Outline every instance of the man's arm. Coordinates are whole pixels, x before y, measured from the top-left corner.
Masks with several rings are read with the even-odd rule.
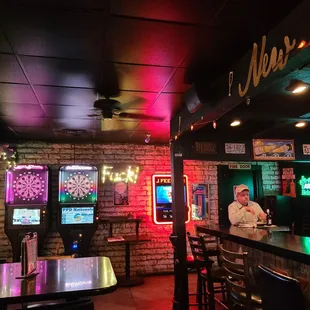
[[[245,222],[245,211],[243,208],[239,209],[240,208],[236,205],[232,204],[228,206],[228,213],[229,219],[232,225],[236,225],[240,223]]]
[[[259,204],[256,203],[256,209],[257,215],[259,218],[260,219],[264,221],[266,221],[266,218],[267,214],[263,211]]]

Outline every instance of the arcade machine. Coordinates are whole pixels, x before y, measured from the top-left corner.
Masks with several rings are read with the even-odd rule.
[[[76,165],[64,166],[60,168],[59,177],[59,205],[58,226],[59,232],[63,240],[65,250],[65,254],[75,254],[79,256],[87,256],[89,253],[89,248],[91,240],[97,228],[98,214],[97,202],[98,198],[98,170],[96,166]]]
[[[153,201],[153,217],[155,224],[172,224],[172,192],[171,179],[171,175],[153,175],[152,179]],[[184,205],[187,212],[186,223],[188,223],[190,219],[190,208],[188,192],[188,179],[185,174],[183,178],[184,182]]]
[[[11,242],[14,262],[19,262],[21,253],[21,242],[26,233],[33,232],[37,232],[38,236],[38,248],[42,247],[47,233],[48,225],[48,167],[40,165],[19,165],[6,171],[5,207],[5,232]]]

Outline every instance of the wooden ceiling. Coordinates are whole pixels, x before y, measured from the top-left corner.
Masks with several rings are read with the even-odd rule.
[[[183,106],[182,97],[193,82],[203,79],[210,82],[244,55],[259,38],[273,27],[297,5],[299,1],[288,3],[278,0],[270,1],[262,0],[255,3],[245,0],[78,0],[65,1],[15,0],[0,2],[0,126],[2,141],[36,140],[49,141],[80,141],[144,143],[145,134],[151,134],[151,143],[157,144],[168,143],[170,135],[170,120]],[[120,101],[120,111],[161,118],[157,120],[131,117],[121,118],[116,115],[111,119],[91,117],[94,101],[104,94]]]

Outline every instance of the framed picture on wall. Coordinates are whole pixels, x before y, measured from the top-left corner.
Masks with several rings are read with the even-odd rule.
[[[114,205],[129,205],[128,192],[128,183],[126,182],[116,182],[113,184],[114,198]]]
[[[192,184],[192,219],[195,220],[202,220],[208,217],[209,211],[209,207],[210,189],[209,184]]]

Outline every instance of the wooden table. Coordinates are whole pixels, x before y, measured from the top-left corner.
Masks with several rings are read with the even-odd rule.
[[[83,258],[38,261],[37,269],[38,275],[28,279],[15,279],[21,275],[21,263],[16,263],[0,264],[0,309],[5,309],[8,304],[61,299],[77,299],[81,297],[100,295],[110,293],[116,290],[117,281],[109,258],[105,257],[89,257]]]
[[[130,272],[130,250],[131,244],[143,243],[152,241],[151,240],[151,238],[145,235],[132,235],[128,236],[121,236],[125,239],[111,242],[109,242],[110,245],[115,244],[125,244],[125,276],[123,277],[118,277],[118,282],[120,286],[132,286],[139,285],[144,283],[143,277],[135,276],[136,277],[131,277]]]

